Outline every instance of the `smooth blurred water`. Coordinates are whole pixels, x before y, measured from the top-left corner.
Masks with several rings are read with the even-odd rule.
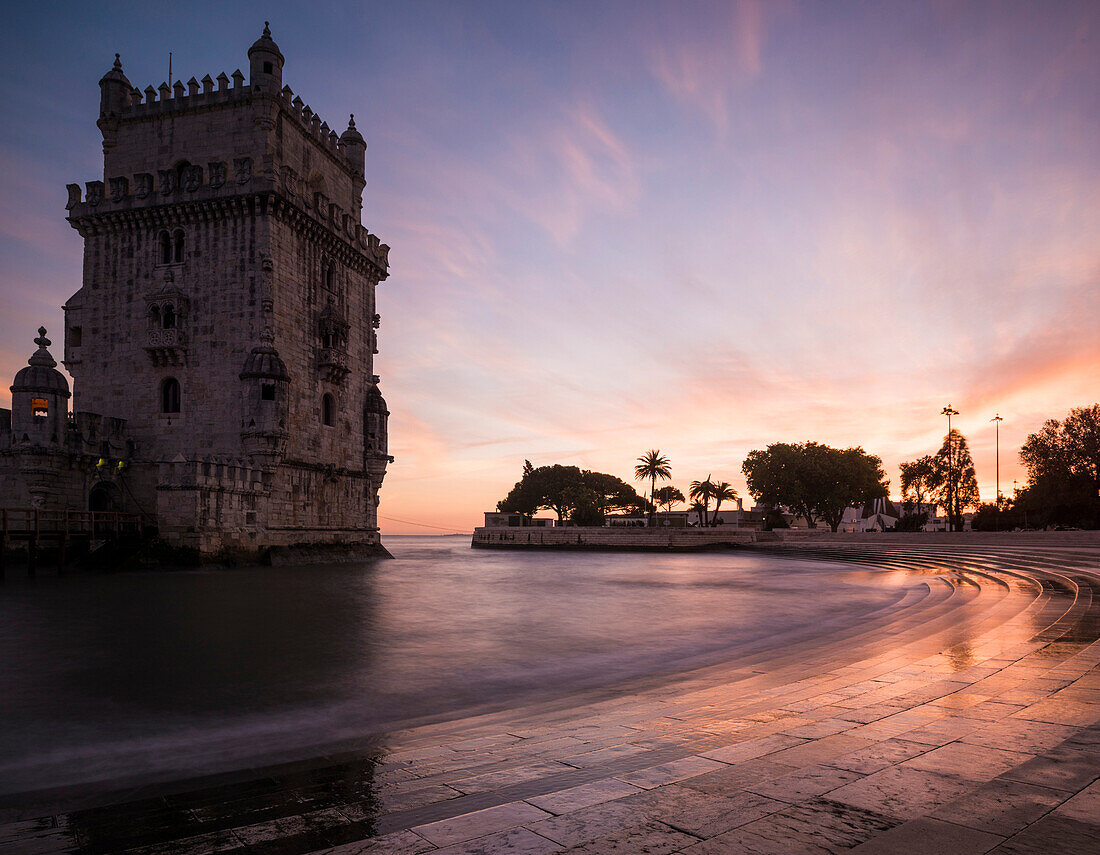
[[[842,565],[738,552],[682,554],[528,552],[471,550],[468,538],[392,537],[385,540],[396,559],[358,564],[81,576],[10,581],[0,588],[0,794],[89,781],[172,777],[219,771],[318,752],[326,746],[429,718],[643,678],[659,680],[690,667],[843,627],[899,599],[914,579]]]

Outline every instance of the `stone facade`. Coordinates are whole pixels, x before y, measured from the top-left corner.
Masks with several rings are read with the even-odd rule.
[[[68,185],[68,221],[85,240],[83,286],[66,304],[64,364],[74,379],[72,418],[64,419],[68,387],[50,409],[49,428],[22,434],[31,395],[15,392],[6,439],[0,435],[0,477],[6,504],[84,508],[108,491],[113,507],[154,516],[163,539],[210,554],[224,548],[252,550],[291,544],[378,544],[377,501],[387,464],[387,411],[372,364],[377,345],[376,285],[387,277],[388,247],[360,225],[366,146],[352,119],[339,136],[281,82],[284,59],[267,27],[249,50],[249,81],[239,72],[138,90],[129,83],[118,60],[100,82],[105,179]],[[51,486],[30,486],[28,455],[33,446]],[[48,340],[33,357],[45,368]],[[117,486],[92,495],[100,481]]]

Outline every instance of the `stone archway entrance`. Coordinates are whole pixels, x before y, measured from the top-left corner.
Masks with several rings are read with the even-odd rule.
[[[88,504],[89,510],[95,512],[113,511],[117,512],[122,510],[122,495],[118,485],[108,482],[99,482],[93,486],[89,493]]]

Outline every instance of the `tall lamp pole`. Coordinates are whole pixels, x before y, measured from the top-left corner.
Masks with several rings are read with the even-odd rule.
[[[996,450],[995,454],[996,466],[996,506],[999,513],[1001,502],[1001,493],[999,487],[999,424],[1004,419],[997,414],[990,420],[995,423],[996,433]]]
[[[951,473],[951,478],[954,478],[955,461],[954,460],[954,445],[951,424],[951,419],[953,415],[958,415],[959,411],[956,410],[949,404],[940,412],[947,417],[948,425],[949,462]],[[954,515],[955,493],[953,482],[949,481],[952,485],[949,489],[947,515],[948,531],[954,530]]]

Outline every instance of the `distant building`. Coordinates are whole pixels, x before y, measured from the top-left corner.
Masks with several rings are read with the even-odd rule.
[[[557,521],[553,518],[543,518],[529,517],[516,512],[484,512],[484,527],[489,528],[512,527],[551,527]]]
[[[118,59],[100,82],[104,179],[68,185],[68,221],[84,240],[83,286],[65,305],[64,365],[73,377],[73,416],[67,414],[70,392],[40,329],[37,349],[12,383],[12,411],[0,411],[0,493],[4,506],[140,511],[170,543],[209,553],[225,548],[252,550],[291,544],[378,544],[377,497],[387,469],[387,409],[372,368],[377,341],[376,285],[387,277],[389,248],[360,225],[366,145],[352,118],[339,136],[282,82],[284,58],[267,27],[248,51],[249,80],[239,71],[142,89],[131,86]]]

